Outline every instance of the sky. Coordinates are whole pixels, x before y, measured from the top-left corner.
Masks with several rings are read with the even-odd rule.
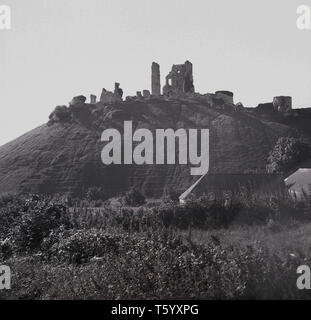
[[[82,94],[88,97],[91,93],[100,96],[102,88],[113,90],[114,82],[120,82],[126,95],[133,95],[138,91],[151,88],[151,64],[154,60],[160,64],[162,84],[172,65],[190,60],[194,66],[194,83],[197,92],[204,93],[227,89],[235,93],[235,102],[242,102],[245,106],[252,107],[262,102],[271,102],[275,95],[292,95],[294,107],[311,107],[311,30],[300,31],[296,26],[297,7],[303,4],[311,6],[311,0],[225,0],[67,0],[0,0],[0,4],[10,5],[12,14],[12,30],[0,30],[0,145],[5,143],[46,122],[49,115],[57,105],[67,104],[75,96]]]

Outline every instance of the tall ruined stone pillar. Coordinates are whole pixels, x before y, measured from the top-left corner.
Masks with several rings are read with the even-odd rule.
[[[160,96],[161,94],[161,90],[160,73],[160,67],[158,63],[153,62],[152,65],[152,80],[151,78],[152,86],[152,95],[156,96]]]
[[[190,61],[186,61],[184,65],[184,82],[183,89],[184,93],[192,93],[195,91],[193,81],[193,66],[191,62]]]

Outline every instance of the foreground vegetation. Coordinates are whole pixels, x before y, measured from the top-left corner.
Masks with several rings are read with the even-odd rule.
[[[0,297],[4,299],[269,299],[286,299],[311,298],[311,293],[296,289],[297,267],[303,264],[311,265],[311,240],[309,236],[311,229],[311,199],[306,195],[304,201],[298,202],[285,195],[264,196],[243,192],[229,201],[217,200],[209,196],[191,200],[184,206],[168,200],[144,203],[145,199],[133,191],[122,198],[107,201],[97,208],[91,208],[92,203],[35,196],[23,197],[3,196],[0,201],[0,264],[10,265],[12,272],[12,291],[0,291]]]

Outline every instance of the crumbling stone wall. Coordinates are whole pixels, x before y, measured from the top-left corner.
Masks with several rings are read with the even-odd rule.
[[[123,91],[120,87],[120,83],[115,83],[115,88],[114,93],[115,95],[120,97],[121,101],[123,97]]]
[[[234,107],[234,110],[237,111],[243,111],[245,108],[242,102],[238,102]]]
[[[220,99],[226,104],[234,104],[234,99],[233,101],[234,94],[232,92],[228,91],[219,91],[215,92],[215,97],[216,99]]]
[[[151,95],[149,90],[143,90],[143,98],[146,99],[150,99]]]
[[[123,95],[123,91],[120,87],[120,85],[119,83],[115,83],[115,87],[114,92],[107,91],[105,88],[102,91],[101,97],[100,100],[103,103],[109,104],[112,103],[121,102],[122,100]]]
[[[276,111],[281,113],[285,113],[291,111],[292,109],[292,97],[288,96],[277,96],[276,98],[275,96],[272,103],[268,103],[260,104],[257,106],[257,109],[262,112],[271,113],[275,112]]]
[[[274,109],[280,112],[286,112],[292,110],[292,97],[288,96],[277,96],[279,97],[274,97],[273,101],[273,105]]]
[[[179,65],[173,65],[171,72],[167,75],[166,79],[166,83],[163,89],[163,94],[168,97],[172,97],[177,98],[189,93],[194,93],[193,74],[193,66],[191,62],[187,61],[183,64]]]

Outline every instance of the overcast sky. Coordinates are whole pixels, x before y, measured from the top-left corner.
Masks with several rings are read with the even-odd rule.
[[[1,4],[10,5],[12,10],[12,31],[0,31],[0,145],[47,121],[49,115],[57,105],[67,104],[73,96],[81,94],[88,96],[93,93],[99,97],[102,87],[112,91],[115,81],[119,81],[126,95],[134,95],[137,90],[150,89],[150,71],[152,60],[161,64],[162,83],[172,64],[178,64],[190,60],[194,65],[194,78],[196,91],[203,93],[229,89],[235,93],[235,102],[241,101],[247,106],[255,106],[260,102],[270,102],[275,95],[292,95],[295,108],[311,106],[311,31],[301,31],[296,28],[297,7],[302,4],[311,5],[311,0],[225,0],[67,0],[0,0]]]

